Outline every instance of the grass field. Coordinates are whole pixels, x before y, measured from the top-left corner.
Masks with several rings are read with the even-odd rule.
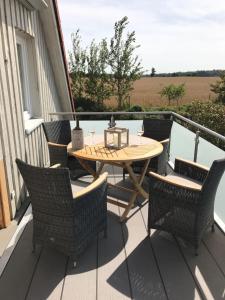
[[[195,100],[206,101],[211,100],[215,98],[215,94],[210,91],[210,84],[215,83],[218,79],[218,77],[152,77],[154,78],[148,77],[149,78],[144,77],[134,83],[134,89],[131,93],[131,100],[130,98],[131,105],[137,104],[141,105],[145,107],[156,106],[162,106],[167,105],[167,100],[164,98],[162,99],[159,93],[165,85],[174,84],[176,85],[184,83],[186,92],[184,97],[181,99],[179,104],[184,104],[189,103]],[[113,106],[115,105],[115,100],[111,100],[106,103]]]

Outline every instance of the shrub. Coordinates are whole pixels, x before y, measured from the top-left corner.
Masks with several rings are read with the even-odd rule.
[[[83,111],[83,112],[87,111],[94,112],[101,111],[105,111],[105,107],[99,107],[98,103],[88,98],[80,97],[76,97],[78,98],[74,99],[75,109],[77,111]]]
[[[132,106],[127,110],[130,112],[142,112],[143,110],[142,106],[138,105],[134,105]]]
[[[189,105],[187,110],[189,115],[190,115],[192,120],[218,133],[224,136],[225,136],[225,107],[221,104],[216,104],[212,102],[208,102],[204,103],[197,101]],[[223,149],[225,149],[225,143],[220,140],[217,138],[213,137],[207,133],[201,132],[201,136],[215,145]],[[188,128],[192,129],[189,125]]]

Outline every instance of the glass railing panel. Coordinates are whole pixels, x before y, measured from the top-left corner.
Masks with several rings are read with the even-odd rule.
[[[89,132],[93,130],[95,130],[95,133],[98,134],[104,134],[104,129],[108,129],[109,125],[109,120],[96,120],[92,121],[88,120],[86,121],[80,121],[80,127],[84,130],[84,134],[85,136],[89,135]],[[132,134],[137,135],[137,131],[141,129],[143,121],[141,120],[116,120],[116,126],[119,127],[124,127],[129,129],[129,133]],[[71,121],[71,128],[75,127],[75,121]]]
[[[195,139],[195,134],[183,126],[173,121],[173,125],[171,133],[170,157],[170,161],[174,163],[176,157],[181,157],[185,159],[192,160],[192,162],[194,157]],[[206,166],[210,167],[212,163],[215,159],[224,158],[225,156],[225,152],[217,147],[211,143],[200,137],[199,142],[198,149],[197,162]],[[221,228],[225,231],[225,203],[224,199],[225,191],[225,174],[224,174],[219,185],[216,196],[215,205],[215,219]]]
[[[170,149],[170,160],[173,164],[175,162],[175,158],[177,157],[181,157],[185,159],[192,160],[193,160],[194,155],[195,135],[195,134],[186,128],[182,126],[176,122],[173,122],[172,131],[171,129]]]
[[[197,162],[206,166],[210,167],[212,163],[215,159],[225,158],[225,151],[217,147],[211,143],[202,138],[200,138],[199,142],[198,151]],[[220,226],[225,230],[225,203],[224,199],[225,191],[225,174],[224,174],[221,180],[217,191],[215,205],[215,219]]]

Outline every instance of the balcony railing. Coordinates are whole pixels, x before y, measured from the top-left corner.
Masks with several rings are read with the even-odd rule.
[[[162,116],[173,119],[174,123],[172,128],[170,146],[170,160],[169,162],[172,167],[176,156],[191,160],[210,167],[213,160],[225,157],[225,151],[203,138],[201,137],[202,133],[206,134],[210,137],[216,138],[225,144],[225,137],[201,125],[178,114],[170,111],[156,111],[154,112],[80,112],[76,113],[66,112],[62,112],[50,113],[52,121],[56,117],[70,117],[73,121],[74,117],[97,116],[105,116],[105,120],[81,120],[80,125],[84,130],[84,134],[88,135],[90,131],[95,130],[96,134],[101,134],[105,128],[111,127],[115,125],[129,128],[130,134],[137,134],[137,130],[142,126],[142,119],[136,120],[117,120],[116,116],[126,116],[135,115],[141,117],[153,115]],[[224,173],[217,191],[215,206],[215,219],[217,223],[225,233],[225,204],[224,200],[225,188],[225,175]],[[71,127],[74,127],[75,123],[71,121]],[[187,127],[191,127],[192,131],[187,128]]]

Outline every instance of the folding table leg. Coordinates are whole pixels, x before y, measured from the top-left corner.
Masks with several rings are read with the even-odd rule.
[[[145,162],[142,172],[140,177],[138,178],[133,171],[131,165],[130,167],[130,163],[124,163],[124,166],[127,170],[129,174],[130,178],[136,189],[132,194],[128,204],[122,216],[121,217],[121,221],[124,221],[129,213],[132,207],[133,206],[138,194],[141,194],[144,198],[148,198],[148,193],[143,189],[141,185],[142,185],[147,169],[150,161],[150,159],[147,159]]]

